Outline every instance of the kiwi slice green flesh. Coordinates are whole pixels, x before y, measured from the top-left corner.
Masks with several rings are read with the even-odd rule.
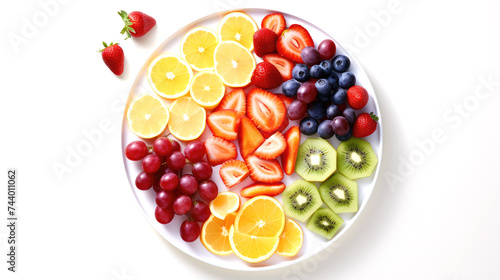
[[[322,184],[319,188],[320,195],[324,202],[336,213],[343,213],[358,212],[358,184],[354,181],[350,180],[341,174],[340,173],[336,173]]]
[[[330,209],[326,208],[320,208],[315,211],[306,226],[306,228],[328,239],[332,239],[343,223],[343,219],[341,218]]]
[[[337,151],[338,153],[338,171],[348,178],[354,180],[371,176],[378,162],[377,156],[373,150],[370,143],[361,139],[355,138],[351,138],[350,140],[342,142],[338,147]]]
[[[309,138],[299,146],[295,169],[295,172],[307,181],[312,182],[323,182],[335,172],[337,168],[337,152],[329,142],[323,139],[315,138]]]
[[[305,222],[322,204],[321,198],[318,190],[317,186],[309,182],[305,181],[300,178],[293,183],[287,186],[282,194],[282,198],[284,210],[285,214],[300,221]]]

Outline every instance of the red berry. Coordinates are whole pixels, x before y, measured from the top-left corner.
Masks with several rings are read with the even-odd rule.
[[[258,64],[254,70],[251,77],[252,83],[258,87],[265,89],[272,89],[277,87],[281,85],[283,81],[281,74],[277,68],[272,64],[265,61]]]
[[[266,54],[275,53],[276,51],[276,42],[278,38],[277,34],[271,30],[266,28],[261,28],[254,33],[253,37],[253,41],[255,53],[257,56],[262,57]]]
[[[353,126],[353,136],[357,138],[367,137],[368,136],[372,134],[376,130],[379,118],[375,115],[374,116],[373,112],[369,114],[367,113],[363,113],[358,116]]]
[[[102,58],[107,67],[116,75],[120,75],[123,73],[124,69],[124,53],[122,48],[117,44],[112,43],[108,46],[104,41],[103,44],[105,48],[101,50],[100,51],[102,55]]]
[[[125,27],[122,29],[121,34],[127,34],[126,40],[132,36],[135,37],[140,37],[144,35],[152,28],[157,24],[154,18],[148,15],[138,11],[134,11],[129,14],[122,10],[122,11],[118,12],[125,24]]]
[[[356,110],[362,109],[368,102],[369,97],[368,93],[365,88],[362,87],[362,86],[356,85],[348,89],[347,94],[347,104],[352,108]]]

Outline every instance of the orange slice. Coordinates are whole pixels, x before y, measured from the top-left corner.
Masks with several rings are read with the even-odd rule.
[[[237,214],[234,225],[236,231],[250,235],[256,236],[275,237],[279,237],[284,228],[285,222],[285,217],[282,205],[274,198],[267,196],[256,196],[245,203]]]
[[[281,233],[279,244],[277,249],[276,254],[283,256],[292,257],[296,255],[302,247],[303,239],[303,232],[301,228],[294,220],[288,219],[286,222],[285,227],[282,234]]]
[[[237,231],[235,230],[234,225],[230,227],[229,235],[229,239],[231,247],[233,251],[238,257],[247,262],[256,263],[264,261],[268,259],[273,255],[277,248],[279,244],[279,237],[267,237],[251,235]]]
[[[240,199],[237,193],[227,191],[225,192],[220,192],[216,198],[210,202],[209,208],[212,214],[219,219],[224,220],[227,214],[232,213],[237,211],[240,205]]]
[[[230,245],[229,236],[229,231],[235,219],[236,213],[229,213],[224,220],[219,219],[212,214],[207,221],[203,224],[200,237],[202,243],[206,248],[206,249],[214,254],[222,256],[228,255],[232,253],[233,251]]]

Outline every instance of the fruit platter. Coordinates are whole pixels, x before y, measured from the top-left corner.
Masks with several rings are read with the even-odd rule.
[[[382,121],[375,93],[368,77],[354,57],[348,53],[336,39],[305,20],[289,14],[262,9],[244,9],[209,15],[194,22],[168,37],[151,55],[139,72],[129,94],[122,127],[122,150],[125,169],[133,193],[143,213],[160,235],[180,250],[203,262],[229,269],[251,271],[280,268],[305,260],[324,250],[345,234],[364,209],[376,183],[382,154]]]

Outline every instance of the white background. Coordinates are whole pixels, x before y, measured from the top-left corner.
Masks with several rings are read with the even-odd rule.
[[[0,171],[13,166],[19,170],[18,213],[18,273],[7,273],[4,260],[0,266],[2,279],[147,279],[440,279],[498,279],[498,261],[500,257],[499,194],[500,165],[496,145],[500,137],[498,115],[500,84],[495,81],[489,91],[482,87],[481,79],[499,81],[499,4],[492,1],[432,1],[428,0],[326,1],[312,5],[312,1],[202,0],[173,4],[168,1],[60,1],[45,22],[42,2],[30,1],[4,1],[0,18],[1,120]],[[152,51],[169,35],[194,20],[220,10],[253,7],[282,10],[310,21],[350,47],[367,72],[376,90],[384,120],[384,153],[379,180],[364,212],[347,233],[325,254],[290,268],[256,273],[241,273],[217,268],[200,262],[179,251],[158,235],[142,215],[130,190],[123,167],[120,139],[124,103],[135,76]],[[122,23],[116,12],[122,9],[128,11],[139,10],[156,17],[157,25],[145,38],[122,41]],[[54,163],[67,164],[67,155],[86,139],[85,133],[100,128],[101,123],[111,124],[91,151],[59,178],[53,168]],[[108,70],[97,51],[103,40],[121,43],[126,57],[124,74],[118,78]],[[2,221],[0,228],[0,252],[5,260],[7,229]],[[6,191],[4,187],[0,200],[0,216],[6,216]],[[440,143],[428,144],[436,130],[442,134]],[[28,22],[37,23],[36,30],[22,34]],[[427,155],[422,152],[418,143],[427,142]],[[12,36],[20,36],[18,45],[11,42]],[[391,15],[377,21],[377,15]]]

